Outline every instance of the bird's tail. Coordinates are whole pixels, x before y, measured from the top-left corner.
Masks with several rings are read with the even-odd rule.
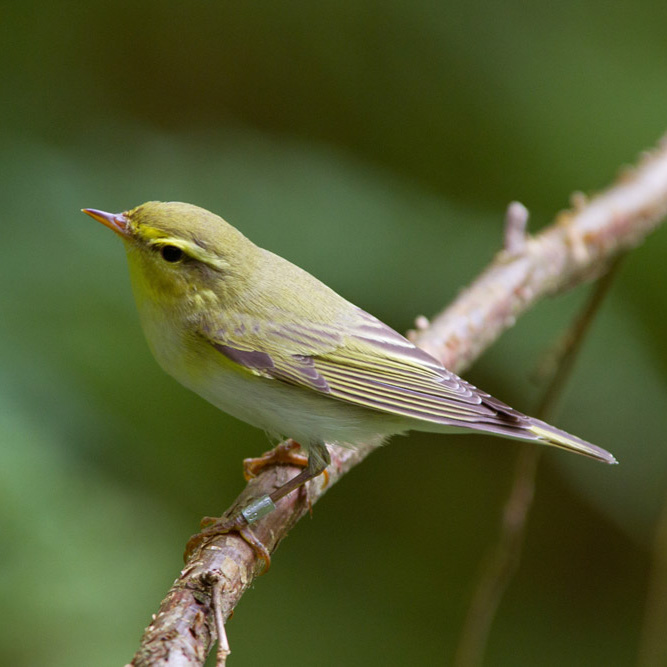
[[[527,429],[538,441],[567,450],[581,454],[609,464],[614,464],[618,463],[614,456],[610,453],[603,449],[565,432],[537,419],[531,418]]]

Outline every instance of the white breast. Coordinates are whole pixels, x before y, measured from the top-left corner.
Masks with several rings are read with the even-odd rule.
[[[261,429],[276,437],[291,437],[305,447],[314,442],[329,442],[348,446],[405,431],[408,427],[404,419],[346,403],[309,389],[297,387],[280,381],[254,375],[230,361],[204,340],[189,332],[185,322],[165,322],[164,314],[156,312],[156,307],[145,303],[140,310],[142,326],[152,352],[163,369],[184,385],[226,413]]]

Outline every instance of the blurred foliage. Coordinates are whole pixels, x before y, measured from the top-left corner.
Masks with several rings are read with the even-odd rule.
[[[222,214],[258,243],[305,267],[350,299],[404,331],[418,314],[434,314],[486,264],[499,244],[504,207],[517,198],[532,210],[534,229],[547,222],[575,190],[599,190],[667,129],[667,4],[652,2],[442,2],[198,2],[25,2],[4,4],[0,29],[0,142],[2,231],[8,241],[0,268],[0,456],[1,588],[0,663],[16,665],[117,665],[127,661],[181,562],[182,546],[203,515],[222,510],[241,488],[240,459],[266,449],[265,436],[228,418],[166,377],[151,360],[138,325],[119,242],[78,212],[83,205],[119,211],[153,198],[194,202]],[[412,436],[379,451],[331,492],[279,550],[272,569],[245,598],[229,627],[233,665],[447,664],[451,659],[481,558],[496,536],[499,513],[510,482],[517,444],[493,439]],[[504,602],[489,642],[488,665],[624,665],[633,663],[642,620],[652,530],[667,489],[665,229],[628,257],[583,353],[556,423],[615,452],[622,464],[613,469],[553,451],[544,457],[523,565]],[[539,305],[481,359],[468,377],[527,412],[538,401],[529,374],[586,297],[586,288]]]

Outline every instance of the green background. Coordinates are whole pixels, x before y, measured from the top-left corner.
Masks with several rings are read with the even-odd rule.
[[[266,450],[266,436],[223,415],[164,375],[150,357],[136,318],[121,243],[78,210],[85,206],[119,212],[150,199],[189,201],[218,212],[258,243],[299,264],[400,331],[410,328],[417,314],[433,315],[486,265],[500,245],[505,206],[515,198],[528,205],[534,230],[567,205],[571,192],[600,190],[667,129],[667,5],[663,2],[513,0],[256,2],[32,2],[3,3],[0,19],[0,229],[4,240],[0,281],[0,663],[15,665],[122,665],[131,658],[144,628],[181,566],[182,547],[202,516],[223,510],[242,487],[241,458]],[[418,434],[396,439],[337,485],[278,549],[271,572],[247,593],[228,627],[233,653],[229,665],[439,665],[451,662],[480,563],[495,539],[519,444],[475,436],[443,438]],[[487,665],[633,665],[642,627],[653,536],[667,486],[667,374],[665,262],[667,230],[661,229],[627,259],[600,314],[554,422],[612,451],[622,463],[614,469],[553,450],[543,454],[522,567],[502,603],[488,645]],[[529,375],[587,296],[588,287],[540,304],[483,357],[466,377],[524,411],[533,409],[540,394]]]

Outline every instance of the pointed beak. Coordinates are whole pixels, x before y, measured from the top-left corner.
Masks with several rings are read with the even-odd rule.
[[[81,210],[91,217],[109,228],[122,237],[127,238],[129,235],[129,231],[128,226],[129,222],[125,215],[121,213],[116,214],[110,213],[95,209],[85,208]]]

